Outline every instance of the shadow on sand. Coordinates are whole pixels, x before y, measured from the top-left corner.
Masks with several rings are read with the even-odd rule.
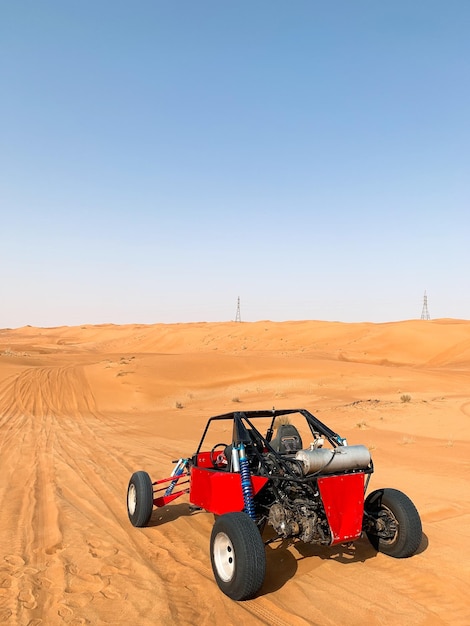
[[[365,536],[350,545],[341,544],[334,546],[328,547],[294,541],[282,540],[267,545],[266,550],[267,564],[265,581],[259,595],[270,593],[279,589],[296,574],[299,562],[307,558],[337,561],[345,565],[353,563],[363,562],[376,557],[378,553]],[[428,537],[423,533],[422,540],[416,554],[420,554],[428,548],[429,544]]]
[[[181,517],[185,517],[194,515],[203,510],[191,508],[187,503],[181,503],[179,504],[172,504],[159,508],[153,510],[151,518],[148,524],[148,527],[160,526],[173,521]]]
[[[279,589],[296,574],[299,562],[305,559],[318,559],[334,561],[347,565],[353,563],[363,562],[376,557],[378,553],[365,536],[352,544],[341,544],[329,547],[289,540],[280,540],[266,545],[266,577],[259,594],[261,596],[275,591]],[[187,502],[179,504],[173,504],[154,510],[148,527],[160,526],[173,521],[181,517],[187,517],[206,512],[201,509],[191,507]],[[428,537],[423,533],[422,541],[416,554],[421,554],[429,547]],[[265,541],[272,535],[269,531],[262,536]]]
[[[294,576],[298,568],[298,562],[308,558],[319,558],[325,560],[333,560],[345,564],[363,562],[376,556],[377,552],[367,540],[360,540],[351,546],[339,545],[328,547],[311,544],[307,544],[297,541],[282,540],[268,545],[266,551],[267,562],[266,577],[260,595],[270,593],[279,589],[290,579]]]

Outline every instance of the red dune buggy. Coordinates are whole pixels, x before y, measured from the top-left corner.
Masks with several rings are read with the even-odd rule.
[[[386,488],[376,490],[364,497],[374,467],[369,451],[364,445],[348,445],[345,440],[305,409],[238,411],[209,418],[196,452],[177,461],[171,476],[153,482],[145,471],[135,472],[130,479],[127,495],[128,517],[135,527],[144,527],[150,522],[153,506],[162,507],[184,494],[188,494],[191,505],[216,515],[210,541],[210,553],[213,572],[219,588],[235,601],[254,597],[263,585],[266,567],[265,544],[284,539],[295,540],[328,546],[352,543],[365,533],[376,550],[397,558],[409,557],[417,551],[422,539],[422,529],[419,514],[410,499],[398,490]],[[263,534],[271,536],[263,541]]]

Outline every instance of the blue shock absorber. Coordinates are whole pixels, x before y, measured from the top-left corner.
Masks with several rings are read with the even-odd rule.
[[[241,479],[241,483],[244,501],[245,511],[254,522],[256,518],[251,477],[248,460],[246,456],[244,443],[240,443],[239,450],[239,460]]]
[[[189,460],[185,458],[178,459],[178,461],[174,469],[171,474],[171,477],[176,477],[170,484],[166,490],[163,496],[170,496],[173,491],[178,481],[178,477],[184,473],[186,466]]]

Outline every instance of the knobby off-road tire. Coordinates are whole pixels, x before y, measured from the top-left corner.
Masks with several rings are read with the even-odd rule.
[[[153,506],[153,487],[149,474],[143,471],[138,471],[133,474],[130,480],[127,493],[127,505],[128,515],[131,522],[135,527],[146,527],[151,517]]]
[[[390,556],[397,558],[408,558],[417,552],[422,539],[422,526],[419,514],[412,501],[403,492],[389,488],[384,488],[372,492],[366,499],[364,506],[365,510],[375,518],[379,520],[378,533],[369,530],[365,531],[369,540],[376,550]]]
[[[263,584],[266,570],[266,557],[265,548],[258,528],[249,516],[243,512],[233,512],[218,517],[215,523],[211,534],[210,547],[212,568],[216,582],[223,593],[234,600],[246,600],[255,596]]]

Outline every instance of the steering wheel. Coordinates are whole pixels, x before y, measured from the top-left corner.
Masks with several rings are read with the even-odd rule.
[[[220,452],[214,459],[215,450],[219,447],[223,447],[224,451],[229,445],[225,443],[218,443],[213,446],[211,451],[210,456],[212,464],[215,469],[219,469],[228,465],[228,460],[226,457],[224,452]]]

